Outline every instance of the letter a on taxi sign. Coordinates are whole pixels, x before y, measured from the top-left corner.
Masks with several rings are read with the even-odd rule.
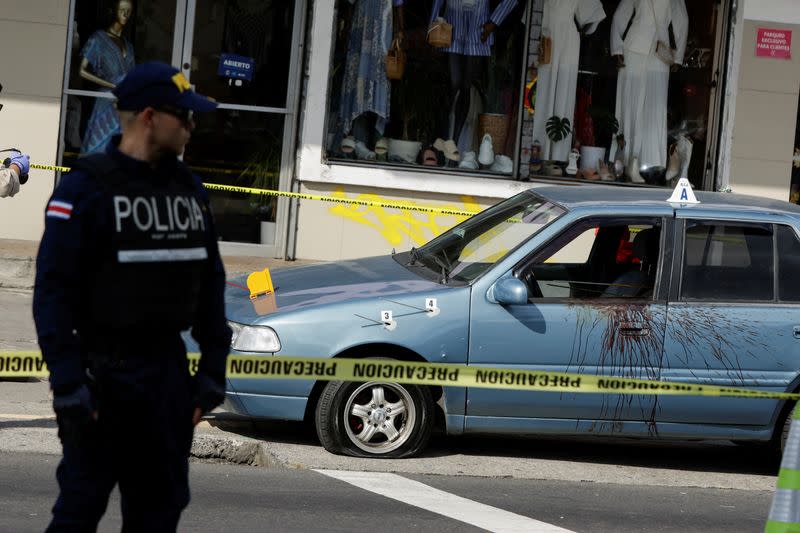
[[[700,203],[695,196],[691,184],[687,178],[680,179],[671,196],[667,201],[671,203],[686,204],[696,204]]]

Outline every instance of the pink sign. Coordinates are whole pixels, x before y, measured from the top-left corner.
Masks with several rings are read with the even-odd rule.
[[[757,33],[756,52],[756,57],[768,57],[780,59],[791,59],[791,41],[792,31],[790,30],[759,28]]]

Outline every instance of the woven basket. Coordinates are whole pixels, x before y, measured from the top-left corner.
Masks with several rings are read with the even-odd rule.
[[[479,135],[481,139],[487,132],[491,135],[494,153],[497,155],[501,154],[505,155],[505,148],[508,130],[508,117],[504,114],[484,113],[479,115]]]
[[[402,49],[398,40],[394,40],[386,56],[386,72],[388,80],[402,80],[406,64],[406,57],[405,53]]]
[[[438,19],[431,24],[428,30],[427,37],[427,41],[431,46],[439,48],[445,48],[450,46],[452,42],[452,36],[453,26],[442,19]]]

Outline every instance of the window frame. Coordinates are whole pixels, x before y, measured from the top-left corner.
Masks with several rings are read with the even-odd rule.
[[[779,290],[778,286],[779,280],[779,271],[777,243],[777,225],[786,225],[766,221],[733,219],[694,217],[682,217],[677,220],[674,239],[673,278],[672,288],[669,294],[669,301],[684,304],[700,304],[705,303],[735,305],[769,305],[782,302],[778,300]],[[772,233],[773,288],[771,300],[735,299],[688,298],[683,296],[685,247],[687,224],[691,222],[700,223],[706,225],[717,225],[747,227],[769,227]],[[788,226],[793,230],[793,226]]]
[[[673,259],[672,243],[674,239],[674,217],[644,214],[627,214],[625,215],[589,215],[573,221],[572,223],[540,246],[512,268],[511,274],[518,279],[523,279],[525,274],[544,256],[553,255],[551,251],[555,245],[560,249],[567,245],[581,233],[595,225],[600,225],[612,222],[619,224],[638,225],[650,225],[660,228],[659,244],[660,252],[655,278],[655,283],[652,298],[608,298],[586,299],[566,297],[552,297],[532,298],[533,302],[527,305],[536,305],[554,303],[570,303],[584,305],[589,305],[623,301],[638,305],[647,304],[666,303],[670,290]],[[573,232],[577,228],[582,228],[570,239],[565,240],[566,235]],[[590,261],[595,251],[595,242],[590,253]]]
[[[780,267],[779,232],[781,228],[785,228],[790,231],[798,242],[800,242],[800,231],[793,225],[789,223],[776,223],[774,226],[774,243],[773,247],[774,251],[775,275],[775,301],[780,304],[792,305],[796,305],[800,304],[800,301],[796,300],[785,300],[781,299],[780,280]]]

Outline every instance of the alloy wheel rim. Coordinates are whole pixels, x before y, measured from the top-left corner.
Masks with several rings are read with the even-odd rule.
[[[414,429],[416,417],[415,402],[407,389],[397,384],[374,382],[368,382],[357,387],[349,396],[344,405],[345,428],[347,436],[352,443],[360,449],[372,454],[385,454],[397,449],[408,441]]]

